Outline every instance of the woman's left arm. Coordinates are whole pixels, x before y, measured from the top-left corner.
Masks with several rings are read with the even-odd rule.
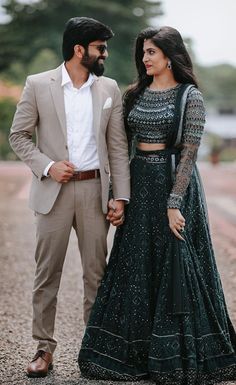
[[[197,154],[203,132],[205,121],[205,110],[202,96],[199,90],[194,87],[189,93],[186,104],[186,106],[183,130],[182,147],[179,163],[176,170],[176,175],[172,190],[167,203],[167,208],[176,208],[180,209],[183,197],[189,184],[193,168],[197,158]]]
[[[194,87],[189,93],[187,98],[183,130],[182,147],[179,163],[176,170],[176,177],[170,194],[167,203],[168,212],[170,227],[177,221],[179,224],[181,215],[180,210],[183,198],[189,184],[194,165],[197,158],[197,154],[204,128],[205,120],[205,109],[202,96],[199,90]],[[171,210],[173,209],[179,209],[177,210]]]

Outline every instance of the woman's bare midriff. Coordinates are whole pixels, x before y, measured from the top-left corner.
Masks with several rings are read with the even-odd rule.
[[[144,151],[149,151],[162,150],[166,148],[166,145],[163,143],[144,143],[140,142],[142,143],[137,143],[137,148]]]

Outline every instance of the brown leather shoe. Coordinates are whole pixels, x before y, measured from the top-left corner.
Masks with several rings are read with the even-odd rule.
[[[53,369],[52,361],[53,363],[52,354],[50,353],[42,351],[44,350],[41,350],[37,351],[33,359],[29,364],[27,368],[27,376],[30,377],[43,377],[47,376],[49,370]]]

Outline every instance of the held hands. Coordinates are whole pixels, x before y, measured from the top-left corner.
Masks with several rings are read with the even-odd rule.
[[[185,220],[181,213],[179,209],[173,208],[169,208],[168,210],[167,208],[167,213],[169,221],[169,226],[172,231],[177,238],[181,240],[185,240],[184,239],[179,232],[184,231],[185,224]]]
[[[124,221],[124,206],[125,202],[122,200],[118,200],[110,199],[108,203],[108,213],[106,219],[108,219],[113,226],[120,226]]]
[[[60,161],[53,163],[48,172],[51,177],[51,178],[60,183],[67,183],[73,175],[75,166],[70,162],[65,160],[61,161]]]

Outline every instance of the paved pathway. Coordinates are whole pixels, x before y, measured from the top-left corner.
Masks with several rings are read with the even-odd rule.
[[[31,339],[31,293],[33,281],[34,269],[33,251],[34,247],[34,216],[27,207],[27,199],[30,177],[30,173],[26,167],[20,163],[0,163],[0,243],[1,247],[0,258],[0,302],[0,384],[27,385],[33,384],[38,385],[48,384],[53,385],[99,385],[118,384],[104,381],[87,381],[80,378],[76,361],[79,346],[83,332],[83,325],[81,311],[82,288],[80,259],[77,250],[76,237],[72,234],[65,264],[61,288],[58,300],[58,308],[56,324],[56,336],[59,341],[55,356],[54,371],[45,379],[27,379],[23,370],[35,349],[35,346]],[[235,296],[236,286],[236,165],[214,167],[203,163],[200,168],[205,184],[209,209],[214,244],[217,252],[217,260],[222,279],[230,314],[236,326],[236,300]],[[135,383],[125,383],[131,385],[151,385],[150,381]],[[108,240],[111,245],[112,234]]]

